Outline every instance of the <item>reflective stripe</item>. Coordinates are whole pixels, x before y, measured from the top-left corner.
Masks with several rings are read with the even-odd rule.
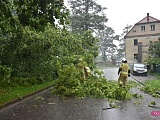
[[[123,63],[120,67],[121,68],[121,72],[119,73],[126,74],[127,76],[129,68],[128,64]]]
[[[128,72],[119,72],[123,74],[128,74]]]

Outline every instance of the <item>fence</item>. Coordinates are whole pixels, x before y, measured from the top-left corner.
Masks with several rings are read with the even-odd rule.
[[[117,63],[108,61],[104,62],[106,61],[101,61],[96,63],[98,64],[95,66],[100,67],[106,67],[117,66],[121,63]]]
[[[160,74],[160,65],[153,65],[153,72],[159,74]]]

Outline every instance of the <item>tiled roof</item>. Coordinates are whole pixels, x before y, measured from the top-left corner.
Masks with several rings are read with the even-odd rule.
[[[147,14],[147,16],[135,24],[147,23],[154,22],[160,22],[160,20],[157,19],[153,17],[149,16],[149,14]]]
[[[159,35],[160,33],[159,33],[151,34],[140,35],[136,35],[128,36],[128,35],[133,29],[136,25],[140,24],[144,24],[156,22],[160,23],[160,20],[157,19],[151,16],[150,17],[148,12],[147,15],[147,16],[135,24],[124,37],[124,38],[129,37],[135,37],[135,36],[139,37],[142,36],[140,37],[144,36],[148,36],[152,35],[153,36],[157,36],[157,34]]]

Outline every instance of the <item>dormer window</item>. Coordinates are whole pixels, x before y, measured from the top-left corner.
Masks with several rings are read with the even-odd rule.
[[[145,31],[145,26],[141,26],[141,31]]]
[[[151,31],[155,31],[155,25],[151,25]]]

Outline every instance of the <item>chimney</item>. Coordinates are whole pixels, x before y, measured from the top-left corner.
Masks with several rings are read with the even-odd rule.
[[[149,13],[147,13],[147,22],[149,22]]]

